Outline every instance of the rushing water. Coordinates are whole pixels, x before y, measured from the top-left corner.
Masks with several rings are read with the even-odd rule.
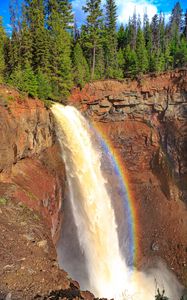
[[[71,205],[71,211],[76,227],[76,232],[80,248],[84,258],[85,268],[85,282],[87,276],[87,288],[93,292],[96,296],[119,299],[153,300],[155,293],[155,279],[153,275],[148,275],[138,272],[131,272],[120,250],[119,237],[117,229],[116,218],[110,196],[106,187],[106,180],[103,175],[101,168],[101,157],[99,151],[94,147],[89,127],[84,117],[73,107],[56,104],[52,107],[52,111],[55,117],[57,126],[57,135],[62,148],[62,155],[65,162],[68,186],[68,192]],[[73,266],[73,256],[72,259],[72,265],[69,270],[71,276],[75,276],[79,267],[79,260]],[[173,291],[167,290],[167,283],[163,280],[161,281],[167,292],[172,296]],[[83,280],[80,275],[76,280],[80,281],[81,286],[85,286]],[[158,270],[154,273],[159,277]],[[57,251],[63,252],[63,248]],[[66,263],[64,258],[64,265]]]

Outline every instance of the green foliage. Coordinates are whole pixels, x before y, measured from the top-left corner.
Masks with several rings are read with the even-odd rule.
[[[87,20],[86,25],[82,27],[83,35],[82,34],[84,44],[87,49],[91,50],[91,79],[94,79],[95,74],[96,58],[96,53],[97,49],[101,46],[102,42],[103,42],[101,34],[102,32],[102,15],[101,4],[101,0],[86,0],[86,4],[83,8],[84,12],[87,13]],[[100,54],[102,52],[98,51],[99,55]]]
[[[187,43],[185,38],[184,37],[182,38],[180,43],[176,49],[174,58],[175,62],[175,67],[178,67],[187,66]]]
[[[123,24],[121,24],[117,33],[117,37],[118,49],[124,49],[127,43],[127,32],[126,32]]]
[[[4,80],[5,63],[4,52],[5,36],[4,27],[3,29],[2,23],[2,19],[0,16],[0,82],[1,84]]]
[[[105,34],[106,41],[105,39],[106,47],[105,49],[106,53],[106,77],[115,78],[117,75],[118,62],[117,61],[117,34],[116,30],[117,22],[117,7],[115,3],[115,0],[107,0],[106,3],[106,11],[105,24],[106,36]]]
[[[23,70],[19,65],[15,70],[14,70],[10,77],[10,81],[9,79],[10,84],[11,84],[16,87],[20,90],[27,93],[31,96],[33,97],[37,96],[37,94],[38,86],[36,77],[29,63],[28,62]]]
[[[133,77],[138,74],[150,72],[160,72],[178,67],[187,67],[187,10],[184,14],[178,1],[175,5],[170,16],[169,22],[165,22],[163,13],[155,14],[151,21],[145,12],[142,25],[139,17],[135,12],[126,25],[121,24],[117,31],[117,8],[115,0],[105,0],[104,13],[101,4],[101,0],[87,0],[83,10],[86,14],[86,21],[82,28],[77,28],[72,11],[71,0],[24,0],[20,9],[18,0],[10,0],[10,11],[12,31],[11,36],[6,35],[0,18],[0,82],[8,81],[25,93],[45,99],[52,99],[56,101],[65,101],[74,84],[82,87],[90,80],[109,78],[115,78],[119,79],[129,75]]]
[[[148,71],[148,64],[147,50],[145,46],[145,41],[142,29],[140,28],[139,27],[137,34],[136,46],[137,64],[137,72],[140,73],[146,73],[144,72]]]
[[[73,85],[73,78],[71,56],[71,37],[69,33],[65,30],[63,21],[58,4],[57,0],[50,0],[50,7],[48,24],[49,28],[49,35],[51,40],[50,51],[51,54],[50,59],[50,71],[51,77],[53,98],[58,99],[62,97],[68,97],[69,92]]]
[[[52,90],[51,83],[47,75],[48,74],[43,73],[39,68],[37,75],[37,94],[40,99],[47,99],[51,97]]]
[[[125,68],[123,69],[125,69],[125,73],[129,73],[134,76],[135,75],[137,74],[138,70],[138,64],[136,52],[130,48],[130,45],[128,45],[125,50],[124,58],[125,60],[125,65],[124,63]]]
[[[118,69],[117,67],[115,78],[116,78],[120,79],[124,77],[124,63],[125,63],[123,50],[122,49],[118,49],[120,50],[117,53],[117,61]]]
[[[85,84],[85,83],[89,81],[90,77],[89,67],[85,57],[84,56],[83,51],[79,43],[80,42],[77,42],[74,48],[73,58],[74,72],[74,77],[75,83],[81,87],[82,88]]]

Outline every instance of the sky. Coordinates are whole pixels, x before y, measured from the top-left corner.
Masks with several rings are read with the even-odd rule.
[[[150,19],[152,18],[154,14],[161,11],[165,13],[167,19],[171,11],[177,0],[122,0],[115,0],[118,8],[118,24],[123,23],[125,24],[128,20],[130,16],[132,16],[135,9],[137,14],[140,14],[141,17],[143,14],[146,9]],[[85,4],[86,0],[72,0],[73,11],[75,15],[78,26],[82,25],[85,21],[85,16],[82,10],[82,6]],[[3,18],[3,22],[7,32],[11,31],[9,13],[9,0],[0,0],[0,14]],[[183,9],[186,10],[187,6],[186,0],[180,0],[180,3]],[[103,4],[105,0],[102,0]]]

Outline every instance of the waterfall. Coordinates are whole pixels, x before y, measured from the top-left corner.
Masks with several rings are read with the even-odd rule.
[[[121,254],[115,214],[111,199],[106,187],[106,180],[103,175],[101,168],[101,154],[93,144],[92,134],[89,125],[83,116],[74,107],[55,104],[52,109],[56,122],[56,128],[57,136],[61,146],[63,159],[65,163],[67,177],[69,198],[71,203],[71,209],[77,232],[77,236],[81,251],[84,257],[88,279],[87,288],[91,291],[98,297],[104,297],[118,299],[153,300],[155,293],[155,281],[153,276],[149,276],[139,272],[131,272],[125,261],[125,257]],[[78,268],[78,261],[75,267]],[[78,277],[74,279],[80,281]],[[83,286],[85,284],[80,282]]]

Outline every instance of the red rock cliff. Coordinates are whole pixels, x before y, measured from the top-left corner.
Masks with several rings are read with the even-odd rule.
[[[116,81],[110,80],[97,82],[87,85],[82,91],[75,89],[70,98],[70,102],[80,108],[90,120],[97,123],[108,136],[120,154],[128,171],[131,188],[134,193],[138,211],[139,229],[139,240],[141,255],[138,264],[144,264],[156,256],[164,258],[167,262],[170,268],[174,270],[180,279],[185,283],[187,271],[186,253],[187,249],[186,241],[187,229],[186,203],[187,191],[186,181],[187,177],[186,142],[187,135],[186,126],[187,75],[185,70],[148,77],[144,77],[135,81]],[[12,198],[18,201],[22,201],[42,214],[50,225],[52,221],[54,237],[56,238],[60,220],[59,216],[60,204],[65,187],[65,177],[64,166],[61,160],[59,149],[55,139],[53,122],[50,113],[40,101],[29,99],[22,100],[19,94],[5,87],[1,87],[0,94],[0,135],[1,139],[0,148],[0,197]]]
[[[187,268],[186,254],[187,248],[186,240],[187,234],[187,217],[186,213],[187,197],[187,153],[186,149],[187,141],[187,70],[181,70],[164,74],[148,76],[132,81],[128,80],[120,81],[109,80],[91,83],[81,90],[75,89],[69,100],[80,109],[106,133],[121,156],[127,169],[131,183],[131,188],[134,193],[138,211],[139,229],[139,241],[141,252],[141,258],[139,262],[159,256],[166,260],[170,268],[174,270],[186,284]]]
[[[41,101],[30,99],[22,99],[20,94],[6,87],[1,86],[0,91],[0,135],[1,139],[0,148],[0,197],[11,198],[24,203],[38,212],[43,215],[46,221],[52,227],[54,235],[58,227],[60,220],[60,214],[58,214],[63,193],[63,189],[65,177],[64,172],[64,167],[62,163],[58,146],[54,141],[54,131],[53,124],[49,110],[46,109]]]

